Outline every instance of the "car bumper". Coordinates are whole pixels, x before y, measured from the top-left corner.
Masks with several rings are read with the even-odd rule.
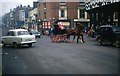
[[[36,43],[36,41],[29,41],[27,42],[22,42],[19,44],[27,44],[32,43]]]

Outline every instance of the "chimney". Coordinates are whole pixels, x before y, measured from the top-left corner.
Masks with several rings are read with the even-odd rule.
[[[38,2],[35,2],[34,0],[33,4],[33,8],[39,7],[38,6]]]

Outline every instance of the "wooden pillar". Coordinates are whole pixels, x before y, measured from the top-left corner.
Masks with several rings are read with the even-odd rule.
[[[92,18],[92,13],[88,13],[90,14],[90,26],[91,26],[93,21]]]
[[[118,25],[120,28],[120,10],[118,10]]]
[[[96,25],[100,25],[98,23],[98,11],[96,14]]]
[[[104,24],[108,24],[108,13],[106,12],[104,12],[104,19],[103,17],[104,21]]]
[[[110,15],[110,23],[112,26],[113,22],[113,12],[111,12]]]
[[[98,23],[96,24],[101,25],[101,13],[99,11],[98,16],[98,22],[97,20]]]
[[[95,12],[93,15],[93,24],[95,28],[97,25],[96,14]]]
[[[104,20],[103,19],[103,12],[100,12],[99,15],[99,24],[102,25],[103,25]]]

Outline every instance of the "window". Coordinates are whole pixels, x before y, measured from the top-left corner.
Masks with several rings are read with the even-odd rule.
[[[87,12],[87,19],[90,19],[90,16]],[[96,18],[97,20],[97,17]]]
[[[120,32],[120,27],[116,26],[113,26],[113,31],[118,32]]]
[[[27,31],[18,31],[18,35],[29,35],[29,32]]]
[[[7,34],[7,36],[15,36],[14,32],[13,31],[9,31]]]
[[[65,0],[61,0],[61,3],[65,3]]]
[[[114,19],[118,19],[118,12],[115,12],[114,15]]]
[[[82,9],[80,9],[80,18],[85,18],[85,11]]]
[[[65,10],[62,9],[61,12],[61,17],[65,17]]]
[[[65,0],[61,0],[60,3],[61,7],[62,6],[66,5]]]

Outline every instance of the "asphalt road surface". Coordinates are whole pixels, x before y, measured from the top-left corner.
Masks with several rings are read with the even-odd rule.
[[[53,43],[51,42],[49,37],[47,36],[40,36],[42,37],[37,39],[37,43],[33,44],[34,45],[30,48],[26,47],[28,46],[23,46],[16,49],[15,48],[11,46],[7,46],[6,48],[3,48],[2,55],[2,59],[3,65],[2,63],[3,69],[3,74],[117,74],[118,72],[118,50],[120,50],[120,48],[116,48],[112,46],[108,45],[104,46],[100,46],[96,44],[96,43],[93,39],[85,37],[85,43],[64,43],[66,42],[58,43]]]

